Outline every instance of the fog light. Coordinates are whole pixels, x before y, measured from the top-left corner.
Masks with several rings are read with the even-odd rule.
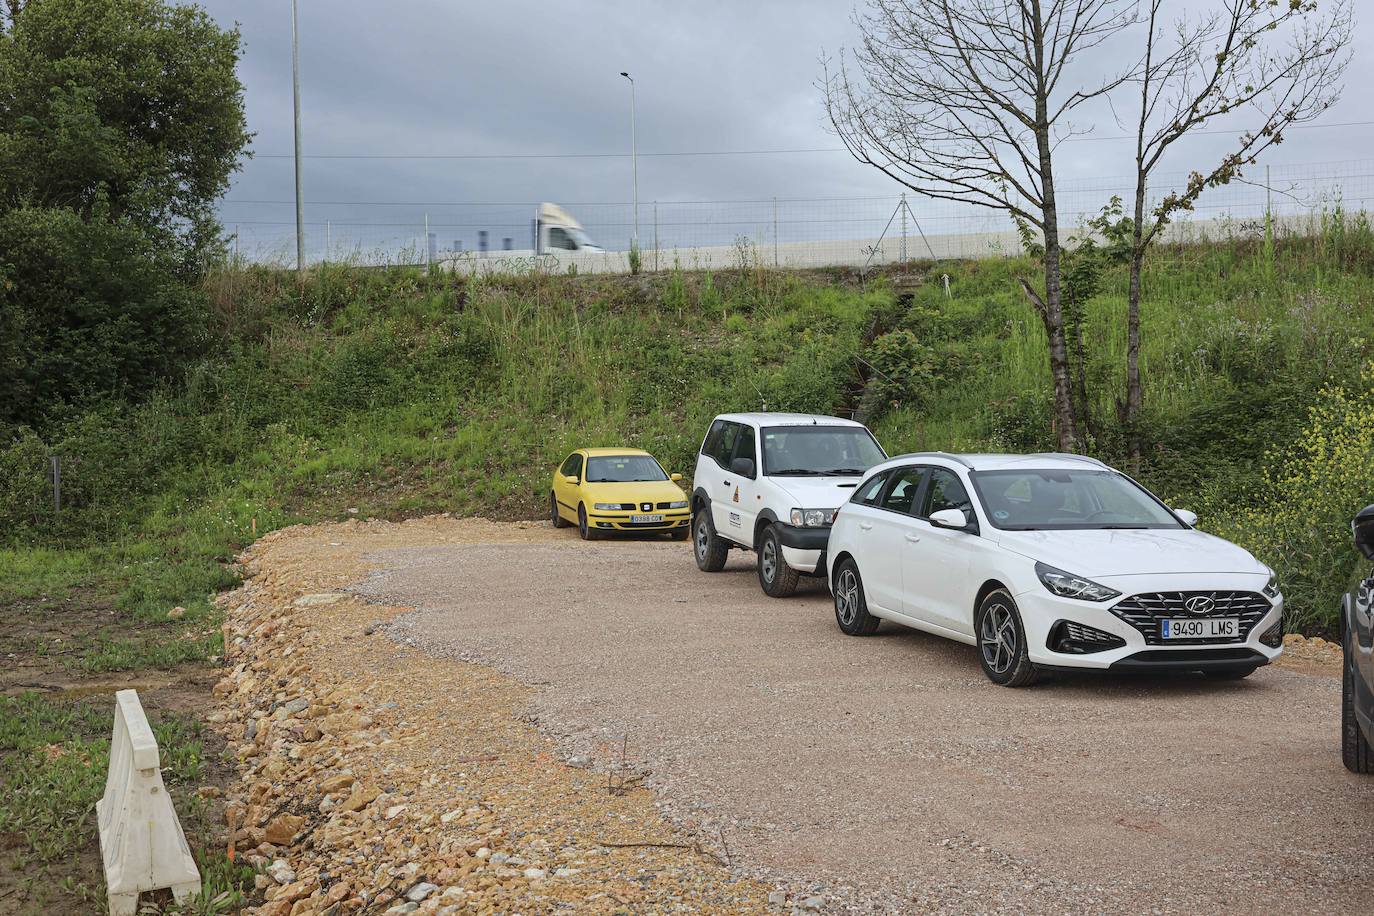
[[[1051,629],[1048,645],[1051,651],[1067,654],[1090,654],[1122,647],[1126,644],[1124,639],[1114,634],[1072,621],[1060,621]]]
[[[1269,628],[1264,633],[1260,638],[1261,643],[1271,648],[1281,648],[1283,644],[1283,626],[1282,615],[1280,619]]]

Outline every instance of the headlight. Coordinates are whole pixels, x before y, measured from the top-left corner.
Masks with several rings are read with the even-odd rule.
[[[1120,596],[1120,592],[1086,579],[1038,562],[1035,565],[1035,573],[1048,590],[1059,596],[1097,602],[1107,601]]]
[[[689,503],[685,500],[680,501],[673,501],[668,504],[668,508],[673,509],[679,509],[686,508]]]
[[[1262,590],[1264,595],[1272,599],[1280,597],[1280,590],[1277,575],[1271,571],[1269,578]]]
[[[595,510],[602,511],[621,511],[623,507],[621,503],[595,503],[594,506]]]
[[[825,527],[831,524],[835,513],[835,509],[792,509],[790,513],[790,522],[795,527]]]

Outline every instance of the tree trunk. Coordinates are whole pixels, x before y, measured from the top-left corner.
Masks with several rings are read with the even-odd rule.
[[[1062,308],[1061,265],[1061,247],[1057,222],[1057,209],[1052,170],[1052,151],[1045,96],[1042,91],[1036,100],[1037,118],[1036,135],[1039,157],[1045,251],[1043,261],[1046,294],[1041,314],[1046,329],[1053,386],[1054,418],[1059,450],[1067,452],[1077,451],[1078,445],[1078,429]]]
[[[1129,278],[1127,327],[1128,339],[1126,362],[1126,397],[1123,424],[1125,428],[1128,452],[1135,472],[1139,471],[1141,459],[1141,446],[1139,425],[1143,402],[1142,381],[1139,368],[1141,279],[1144,254],[1144,230],[1143,223],[1146,185],[1142,173],[1137,182],[1134,213],[1134,220]]]

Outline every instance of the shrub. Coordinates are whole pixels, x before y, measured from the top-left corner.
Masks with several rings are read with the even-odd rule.
[[[1359,560],[1351,545],[1350,520],[1360,508],[1374,500],[1374,468],[1369,459],[1374,452],[1374,369],[1373,365],[1363,372],[1359,389],[1352,392],[1338,386],[1324,388],[1308,412],[1307,424],[1292,448],[1269,451],[1262,492],[1253,495],[1250,506],[1221,517],[1211,526],[1217,533],[1244,546],[1277,571],[1286,596],[1289,630],[1335,632],[1340,596]]]

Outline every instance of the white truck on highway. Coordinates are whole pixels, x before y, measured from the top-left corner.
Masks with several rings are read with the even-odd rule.
[[[539,254],[556,254],[569,251],[598,253],[606,250],[593,242],[579,222],[564,209],[553,203],[546,202],[540,204],[536,212],[534,231],[535,251]]]

